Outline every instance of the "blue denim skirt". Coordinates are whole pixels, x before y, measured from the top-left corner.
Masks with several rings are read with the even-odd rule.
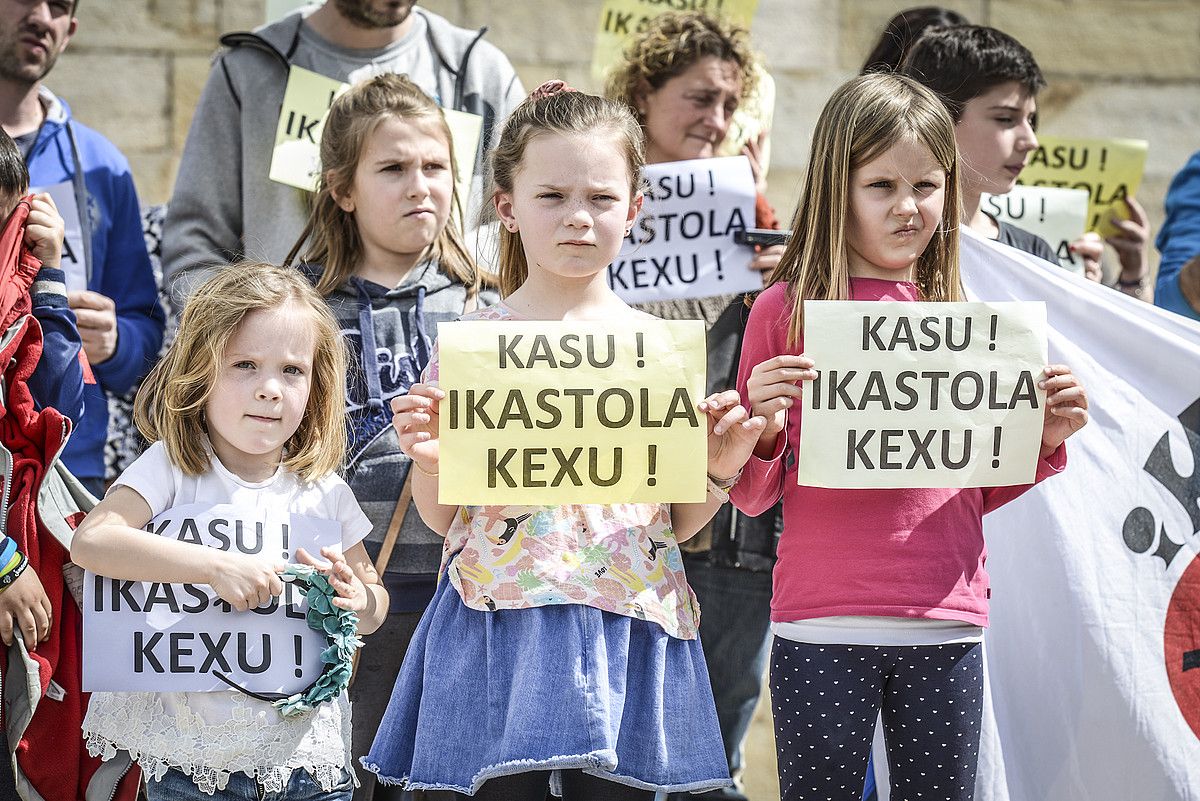
[[[642,789],[674,791],[702,791],[731,785],[707,671],[699,641],[674,639],[653,623],[574,603],[489,612],[468,609],[448,580],[442,580],[414,635],[374,743],[361,763],[385,784],[403,784],[410,789],[450,790],[473,795],[487,779],[521,772],[572,769]],[[556,773],[550,783],[557,794]]]

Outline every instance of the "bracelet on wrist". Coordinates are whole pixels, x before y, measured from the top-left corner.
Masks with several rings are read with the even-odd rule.
[[[707,493],[724,503],[729,500],[729,491],[737,482],[740,478],[741,472],[740,470],[734,476],[727,478],[717,478],[708,473],[707,478]]]
[[[1125,280],[1118,274],[1115,286],[1122,288],[1128,288],[1141,287],[1145,285],[1148,275],[1144,273],[1134,280]]]
[[[428,477],[435,478],[439,477],[440,471],[431,472],[425,469],[415,459],[412,460],[412,464],[418,472]]]
[[[14,552],[12,556],[4,564],[0,569],[0,578],[15,568],[19,563],[23,556],[20,552]]]
[[[16,579],[20,577],[27,568],[29,563],[23,554],[19,554],[19,562],[13,569],[0,576],[0,593],[6,590]]]
[[[0,543],[0,567],[7,566],[17,552],[18,548],[16,541],[12,538],[8,536],[4,536]]]

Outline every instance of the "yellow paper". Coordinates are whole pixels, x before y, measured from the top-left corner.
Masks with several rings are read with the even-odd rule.
[[[645,0],[604,0],[600,11],[599,24],[592,64],[592,78],[601,85],[609,69],[623,58],[624,48],[632,37],[643,30],[650,19],[668,11],[697,10],[724,17],[748,29],[759,0],[673,0],[669,2]]]
[[[797,482],[802,485],[842,488],[971,487],[1032,483],[1040,448],[1045,393],[1036,386],[1047,358],[1045,305],[1039,302],[933,303],[851,301],[809,301],[805,303],[805,353],[814,359],[821,378],[805,385]]]
[[[269,176],[271,180],[311,192],[316,190],[320,173],[320,144],[325,118],[334,100],[348,89],[350,85],[292,65],[278,123]],[[457,187],[460,199],[465,207],[474,173],[482,127],[482,116],[450,109],[442,109],[452,134],[454,156],[458,170]]]
[[[1089,193],[1087,229],[1107,238],[1120,231],[1111,223],[1110,215],[1128,220],[1130,214],[1123,199],[1138,192],[1144,172],[1148,143],[1143,140],[1121,139],[1085,139],[1045,135],[1039,137],[1039,147],[1031,156],[1018,181],[1026,185],[1081,189]]]
[[[704,326],[700,321],[634,321],[614,323],[464,321],[438,324],[439,386],[448,394],[440,405],[440,503],[472,505],[494,504],[551,505],[574,503],[699,502],[706,496],[707,423],[695,406],[703,399],[706,358]]]

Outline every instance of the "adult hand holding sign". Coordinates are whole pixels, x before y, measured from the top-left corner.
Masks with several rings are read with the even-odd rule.
[[[84,350],[90,362],[95,365],[105,362],[115,354],[118,342],[118,332],[114,300],[99,293],[88,290],[68,292],[68,304],[76,316],[78,327]]]

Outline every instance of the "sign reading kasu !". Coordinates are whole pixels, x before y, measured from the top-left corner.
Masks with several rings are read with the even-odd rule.
[[[87,572],[84,585],[83,686],[86,691],[213,691],[230,689],[219,674],[251,691],[293,693],[312,683],[323,670],[320,654],[327,645],[325,637],[307,626],[304,594],[285,583],[283,595],[256,609],[238,613],[208,585],[118,580]],[[323,545],[341,546],[341,530],[338,522],[272,510],[225,505],[192,504],[165,510],[145,526],[148,534],[173,539],[200,548],[209,547],[275,562],[291,562],[298,547],[316,555]]]
[[[438,324],[439,385],[446,394],[439,407],[441,476],[438,501],[449,504],[526,504],[698,502],[704,499],[707,423],[696,405],[704,398],[705,334],[700,321],[671,322],[633,318],[624,323],[464,321]]]
[[[850,488],[951,487],[998,486],[1033,482],[1040,448],[1045,392],[1037,387],[1047,358],[1045,307],[1040,303],[926,303],[851,301],[806,301],[804,350],[815,362],[820,378],[805,385],[797,483],[810,486]]]

